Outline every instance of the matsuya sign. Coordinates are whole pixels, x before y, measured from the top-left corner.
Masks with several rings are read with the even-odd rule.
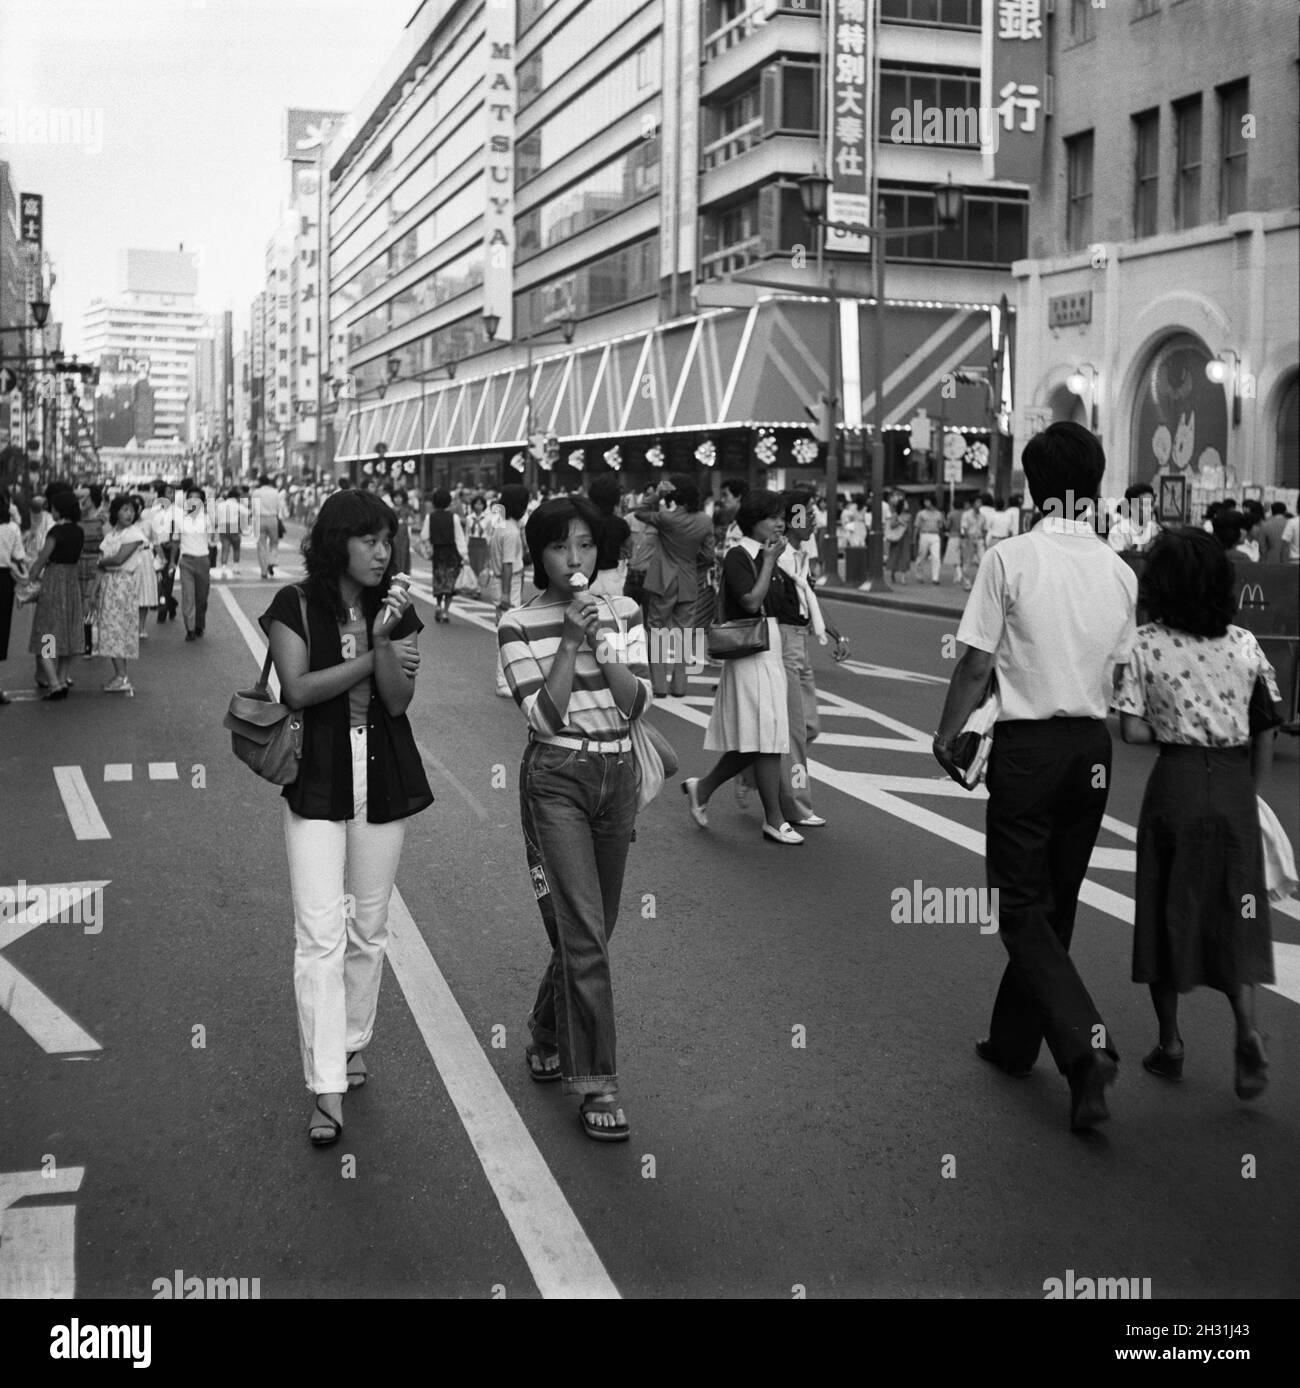
[[[486,9],[485,117],[486,121],[484,247],[484,311],[499,315],[498,336],[505,340],[513,337],[514,182],[515,66],[515,0],[489,0]]]

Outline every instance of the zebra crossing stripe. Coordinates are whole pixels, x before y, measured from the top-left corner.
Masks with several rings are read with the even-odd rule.
[[[77,840],[97,840],[110,839],[111,835],[100,813],[81,766],[65,766],[53,768],[57,788]]]

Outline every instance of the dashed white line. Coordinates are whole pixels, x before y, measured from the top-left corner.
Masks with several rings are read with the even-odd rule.
[[[133,767],[131,763],[125,764],[105,764],[103,780],[107,782],[131,782],[133,778]]]
[[[148,762],[148,775],[150,780],[179,780],[176,762]]]

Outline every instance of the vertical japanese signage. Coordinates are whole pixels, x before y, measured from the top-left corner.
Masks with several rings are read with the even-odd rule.
[[[253,299],[252,312],[252,337],[251,346],[252,374],[254,378],[262,378],[265,368],[265,348],[264,335],[266,330],[265,319],[265,295],[259,294]]]
[[[21,239],[24,244],[33,247],[38,254],[43,245],[43,195],[20,193],[21,217]]]
[[[514,128],[516,104],[515,57],[515,0],[488,0],[486,7],[485,111],[486,125],[485,162],[484,270],[484,312],[499,315],[498,338],[513,338],[514,180]]]
[[[982,78],[985,91],[985,104],[993,108],[994,138],[984,142],[983,156],[985,177],[1035,184],[1040,179],[1046,106],[1047,70],[1044,0],[998,0],[984,5]]]
[[[828,176],[831,180],[827,212],[831,221],[852,221],[869,224],[873,221],[870,195],[872,168],[872,112],[874,104],[875,11],[877,0],[831,0],[827,73],[828,110],[827,131]],[[827,247],[840,251],[869,252],[871,239],[828,229]]]

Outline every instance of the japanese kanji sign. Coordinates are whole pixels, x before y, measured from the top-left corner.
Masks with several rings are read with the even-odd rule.
[[[871,223],[872,112],[874,105],[874,45],[876,0],[833,0],[829,30],[830,44],[826,68],[826,85],[829,107],[827,160],[831,183],[828,212],[829,220]],[[826,246],[842,251],[869,252],[871,239],[828,229]]]
[[[1047,96],[1045,0],[997,0],[984,6],[983,45],[984,49],[983,78],[986,104],[992,106],[997,138],[984,142],[984,170],[986,177],[1036,183],[1040,178]]]
[[[19,199],[21,211],[20,219],[21,225],[21,241],[40,249],[43,243],[43,195],[21,193]]]
[[[515,145],[516,92],[515,87],[515,5],[501,0],[489,0],[486,9],[484,92],[485,139],[484,280],[483,299],[485,312],[493,312],[500,318],[498,333],[503,340],[514,336],[513,300]]]

